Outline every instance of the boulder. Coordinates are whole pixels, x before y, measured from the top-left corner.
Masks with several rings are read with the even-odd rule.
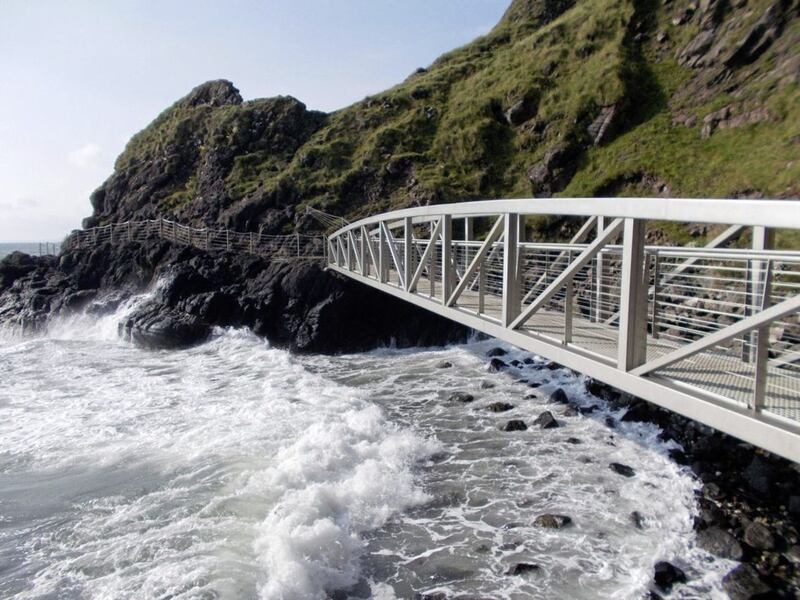
[[[773,550],[775,547],[775,538],[771,531],[764,525],[758,522],[752,522],[745,528],[744,535],[744,542],[755,549],[765,551]]]
[[[491,358],[495,357],[499,357],[507,355],[509,353],[501,347],[496,347],[489,350],[486,354],[487,357]]]
[[[635,473],[634,469],[629,466],[619,463],[614,462],[609,464],[610,469],[616,473],[626,477],[634,477]]]
[[[630,512],[629,518],[632,524],[638,529],[643,529],[643,517],[641,513],[637,511]]]
[[[453,393],[448,396],[447,401],[451,403],[469,403],[474,401],[474,395],[464,392],[459,391]]]
[[[534,420],[534,424],[539,426],[541,429],[545,429],[558,428],[560,425],[550,411],[544,411]]]
[[[557,388],[548,396],[548,401],[552,403],[565,404],[569,404],[569,399],[567,395],[562,388]]]
[[[503,370],[508,368],[508,364],[501,360],[497,358],[492,358],[489,364],[488,368],[489,372],[499,372]]]
[[[702,531],[697,534],[697,545],[708,552],[719,557],[738,561],[742,560],[744,553],[742,546],[732,535],[720,527],[716,526],[712,526]]]
[[[570,516],[555,514],[544,514],[536,517],[534,521],[534,526],[543,528],[554,529],[561,529],[571,524],[572,520]]]
[[[516,419],[514,419],[507,422],[503,428],[504,431],[509,432],[520,431],[524,431],[528,429],[528,428],[524,421]]]
[[[722,584],[723,589],[728,595],[731,600],[748,600],[755,599],[770,592],[770,588],[760,578],[756,570],[750,564],[740,564],[726,575],[723,579]]]
[[[670,591],[674,584],[679,583],[685,583],[687,579],[685,574],[681,569],[666,561],[657,562],[654,568],[654,581],[657,586],[666,592]]]
[[[505,402],[497,401],[499,402],[494,402],[488,405],[487,408],[490,412],[499,413],[508,411],[513,409],[514,405]]]
[[[453,365],[451,362],[447,361],[442,361],[436,365],[436,368],[443,369],[447,368],[451,368]]]

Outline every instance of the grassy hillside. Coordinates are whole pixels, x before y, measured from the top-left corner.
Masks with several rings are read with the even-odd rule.
[[[92,196],[96,214],[88,222],[167,213],[183,220],[273,231],[293,230],[305,204],[352,218],[386,208],[491,197],[574,196],[635,194],[689,196],[797,196],[800,191],[800,26],[797,0],[717,0],[656,2],[649,0],[515,0],[499,24],[487,35],[445,55],[392,88],[332,114],[312,113],[292,97],[242,102],[234,87],[225,81],[205,83],[159,116],[148,128],[133,138],[117,162],[114,175]]]

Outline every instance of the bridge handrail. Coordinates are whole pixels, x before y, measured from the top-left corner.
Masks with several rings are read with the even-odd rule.
[[[345,226],[333,233],[330,237],[342,232],[356,230],[363,226],[389,221],[395,226],[400,226],[405,218],[411,218],[415,224],[438,218],[442,214],[448,214],[454,218],[469,217],[482,217],[508,213],[536,215],[623,218],[662,221],[695,222],[800,229],[800,203],[796,200],[710,199],[668,198],[549,198],[545,199],[506,199],[431,205],[397,210],[368,217]]]

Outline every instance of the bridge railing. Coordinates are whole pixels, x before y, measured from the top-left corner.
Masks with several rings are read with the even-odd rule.
[[[270,257],[274,260],[288,260],[300,258],[323,259],[325,240],[317,236],[296,234],[277,236],[264,234],[257,232],[240,232],[227,229],[195,228],[164,219],[141,221],[130,221],[114,223],[89,229],[75,231],[66,238],[62,245],[63,250],[90,248],[106,243],[115,244],[146,241],[155,237],[175,243],[192,246],[202,250],[240,252]]]
[[[626,199],[549,199],[545,200],[506,200],[423,207],[379,215],[348,225],[328,237],[326,253],[329,267],[468,325],[544,355],[638,395],[697,399],[700,414],[708,402],[768,421],[773,427],[800,432],[800,250],[772,250],[775,230],[800,230],[800,201]],[[718,232],[705,247],[665,246],[646,244],[651,221],[709,223],[709,231]],[[530,239],[527,220],[544,215],[584,217],[584,224],[574,236],[556,241]]]

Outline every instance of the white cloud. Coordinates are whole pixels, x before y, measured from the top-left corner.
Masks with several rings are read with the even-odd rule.
[[[90,142],[75,150],[71,151],[68,155],[68,159],[71,164],[79,168],[84,169],[98,166],[102,151],[101,147],[97,144],[93,142]]]

